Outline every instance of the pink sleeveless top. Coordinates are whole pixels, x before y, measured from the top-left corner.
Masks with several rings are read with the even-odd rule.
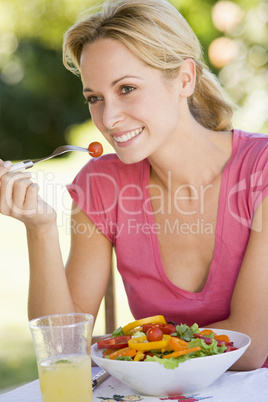
[[[253,214],[268,192],[268,136],[234,130],[232,155],[223,172],[220,193],[214,254],[206,284],[201,292],[193,293],[175,286],[166,276],[161,257],[157,234],[157,228],[151,206],[149,194],[149,184],[150,166],[147,160],[128,165],[121,162],[115,154],[105,155],[97,159],[92,159],[78,174],[68,189],[74,201],[90,218],[96,226],[114,245],[117,257],[117,267],[122,277],[131,310],[135,319],[162,314],[166,319],[189,325],[197,322],[200,327],[204,327],[212,323],[227,319],[230,313],[230,304],[234,288],[248,242]],[[180,238],[190,228],[180,227],[179,221],[167,228]],[[200,219],[190,230],[204,231],[208,229]],[[268,367],[268,358],[264,366]]]

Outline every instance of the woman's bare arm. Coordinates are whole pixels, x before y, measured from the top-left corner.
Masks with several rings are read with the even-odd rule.
[[[36,317],[50,314],[79,311],[83,311],[91,313],[96,317],[101,300],[104,295],[110,272],[112,247],[108,239],[102,234],[97,229],[87,216],[81,211],[72,217],[72,244],[66,272],[63,263],[60,247],[55,211],[38,196],[38,186],[31,182],[29,174],[24,172],[6,174],[8,170],[0,160],[0,213],[17,219],[25,224],[27,235],[29,253],[30,275],[28,309],[30,319]],[[81,236],[75,229],[78,224],[83,225],[89,229],[91,236],[86,233]]]
[[[96,317],[98,310],[106,289],[110,274],[112,257],[112,244],[99,230],[85,213],[74,204],[73,212],[79,210],[79,212],[72,215],[71,234],[71,246],[69,258],[66,267],[66,274],[72,299],[76,310],[89,313]]]
[[[30,274],[28,302],[28,313],[29,319],[52,314],[67,313],[74,312],[75,308],[70,294],[63,264],[59,242],[58,232],[56,224],[44,230],[33,230],[27,229],[27,236],[29,255]]]
[[[43,236],[38,236],[36,232],[28,234],[29,251],[31,268],[29,296],[29,317],[56,313],[71,312],[73,311],[91,313],[96,319],[100,304],[105,293],[109,277],[111,264],[112,250],[111,242],[100,232],[89,218],[81,210],[72,216],[71,235],[71,248],[65,271],[63,265],[60,250],[57,231],[55,227],[51,229],[49,233],[45,232]],[[78,207],[75,204],[73,209],[77,211]]]
[[[250,238],[240,272],[237,281],[232,298],[230,315],[227,320],[215,323],[209,327],[228,329],[245,333],[251,337],[252,342],[249,348],[245,353],[233,367],[236,370],[249,370],[258,368],[262,366],[268,356],[268,258],[268,197],[266,197],[255,213]]]
[[[42,234],[28,231],[28,240],[30,263],[29,317],[56,313],[71,312],[73,311],[90,313],[96,318],[101,301],[105,293],[110,273],[112,250],[111,242],[101,233],[81,209],[79,212],[72,216],[71,235],[71,247],[69,257],[66,266],[66,272],[63,266],[58,237],[57,227],[53,226],[49,231]],[[78,207],[74,204],[74,210],[77,211]]]

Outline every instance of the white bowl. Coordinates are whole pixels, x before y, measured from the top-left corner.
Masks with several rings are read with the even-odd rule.
[[[103,350],[99,350],[96,344],[92,345],[91,350],[91,355],[94,362],[100,367],[106,370],[109,374],[140,394],[152,396],[168,396],[193,393],[199,392],[208,386],[218,378],[236,362],[244,353],[250,344],[251,340],[247,335],[241,333],[228,330],[212,329],[219,335],[226,334],[234,344],[239,349],[222,354],[191,359],[179,364],[178,368],[172,369],[167,369],[161,364],[157,362],[137,362],[113,360],[102,358]]]

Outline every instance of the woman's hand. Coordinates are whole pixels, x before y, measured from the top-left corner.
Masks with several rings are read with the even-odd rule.
[[[10,216],[21,221],[30,229],[41,225],[45,225],[53,223],[56,221],[56,214],[53,208],[43,201],[41,197],[38,194],[39,189],[38,185],[34,183],[30,180],[31,176],[30,172],[20,172],[8,173],[12,165],[11,162],[4,162],[0,159],[0,212],[4,215]]]

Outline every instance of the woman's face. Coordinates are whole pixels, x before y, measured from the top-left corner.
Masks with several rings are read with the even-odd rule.
[[[164,146],[169,137],[177,135],[179,119],[179,85],[177,79],[167,84],[159,70],[152,68],[141,61],[120,42],[112,39],[100,39],[93,43],[85,46],[82,53],[80,66],[84,95],[89,104],[90,114],[95,125],[113,147],[121,160],[125,163],[134,163],[140,161],[156,152]]]

